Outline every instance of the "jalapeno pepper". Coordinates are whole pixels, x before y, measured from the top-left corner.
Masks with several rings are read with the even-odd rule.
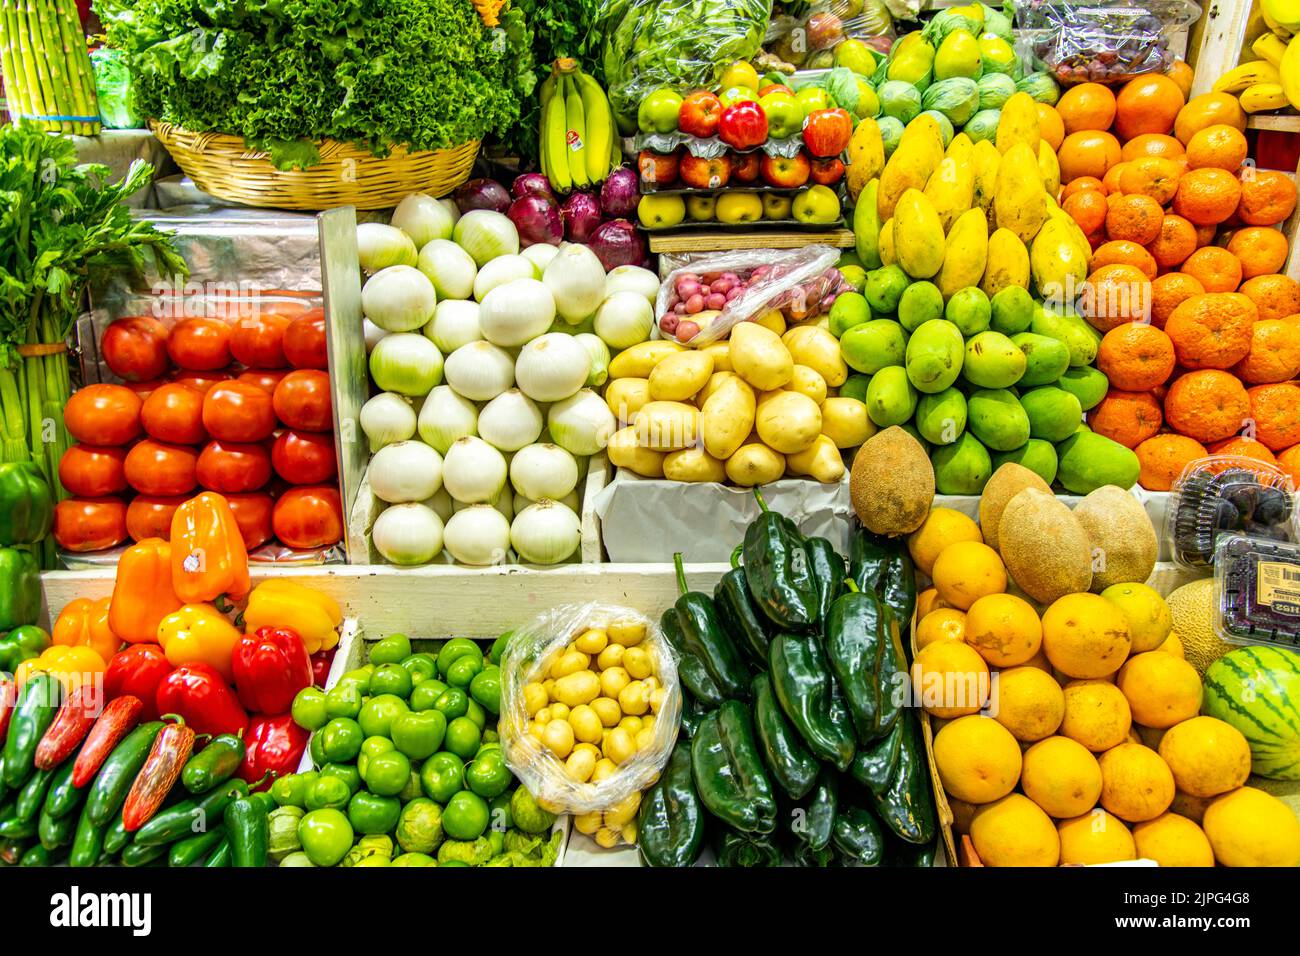
[[[55,818],[42,810],[38,818],[38,837],[42,846],[49,850],[54,850],[69,844],[72,840],[77,828],[77,819],[75,815],[69,815],[59,818]]]
[[[748,671],[738,649],[722,626],[712,600],[707,594],[688,590],[681,552],[674,555],[679,592],[674,608],[679,626],[678,631],[682,644],[678,651],[679,657],[691,656],[698,660],[723,697],[743,699],[748,696]]]
[[[734,828],[748,832],[770,833],[776,826],[776,805],[771,784],[764,770],[755,742],[751,713],[746,704],[729,699],[701,721],[691,741],[691,762],[696,791],[705,807],[718,819]]]
[[[248,784],[237,778],[222,784],[198,799],[185,799],[159,812],[135,834],[135,843],[162,844],[169,843],[193,833],[197,822],[202,828],[215,827],[216,821],[221,820],[229,804],[237,798],[248,794]]]
[[[171,845],[168,856],[168,866],[179,868],[192,866],[202,860],[226,839],[226,831],[222,826],[178,841]]]
[[[164,716],[165,725],[155,736],[150,750],[125,799],[122,815],[125,828],[133,833],[154,816],[179,778],[192,750],[196,734],[178,715],[169,714]]]
[[[148,758],[155,739],[164,726],[161,721],[155,721],[138,726],[120,742],[105,761],[88,794],[86,807],[92,821],[100,825],[106,825],[121,808],[136,777]]]
[[[855,744],[850,721],[840,718],[836,711],[843,706],[824,652],[817,638],[781,633],[773,639],[769,653],[770,675],[775,695],[784,713],[818,759],[831,764],[841,771],[848,768],[854,755]]]
[[[752,665],[765,668],[771,635],[769,622],[755,607],[751,598],[744,569],[738,562],[743,545],[737,547],[732,555],[732,569],[722,576],[714,591],[714,602],[720,623]]]
[[[20,821],[28,821],[35,820],[45,800],[51,782],[55,774],[55,770],[37,770],[28,779],[26,783],[19,789],[14,809],[14,814]]]
[[[232,864],[236,867],[266,867],[268,858],[269,834],[268,808],[267,802],[261,799],[259,793],[235,799],[225,810],[224,822],[230,839],[232,853]]]
[[[69,861],[71,867],[85,867],[94,866],[98,861],[103,851],[104,835],[107,827],[96,823],[91,819],[87,808],[83,807],[74,836]]]
[[[813,626],[817,621],[819,596],[803,538],[793,522],[784,516],[769,510],[760,492],[756,489],[755,494],[762,512],[746,531],[742,552],[747,585],[755,604],[777,628],[799,630]]]
[[[79,808],[88,788],[79,788],[73,785],[72,779],[75,762],[70,759],[57,769],[51,782],[41,811],[56,819],[68,816],[75,816],[75,811]]]
[[[4,745],[3,780],[8,787],[16,789],[24,783],[33,769],[35,753],[41,739],[53,720],[61,699],[61,688],[56,679],[48,674],[36,673],[21,688]]]
[[[212,739],[201,751],[190,758],[182,772],[181,781],[186,790],[193,794],[205,793],[234,775],[242,765],[246,752],[242,731],[232,734],[222,734]]]

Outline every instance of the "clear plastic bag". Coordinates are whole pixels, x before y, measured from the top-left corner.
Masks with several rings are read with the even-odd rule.
[[[739,323],[754,318],[776,308],[794,322],[818,316],[840,292],[850,288],[835,268],[840,251],[825,245],[816,244],[788,250],[763,249],[736,251],[704,257],[672,270],[662,282],[656,303],[656,318],[662,336],[697,347],[721,340]],[[702,285],[706,281],[711,287],[720,281],[739,293],[714,291],[706,295],[700,290],[705,305],[692,312],[695,291],[690,284]],[[730,299],[711,307],[706,300],[712,294],[731,295]]]
[[[596,814],[623,809],[618,821],[620,826],[633,821],[640,794],[654,782],[669,756],[676,738],[682,703],[675,656],[655,622],[639,612],[620,606],[592,602],[559,606],[545,612],[524,627],[515,630],[503,656],[499,731],[507,765],[544,808],[554,813]],[[563,760],[529,732],[530,718],[525,697],[525,686],[548,678],[550,668],[569,644],[591,628],[604,629],[617,622],[644,626],[644,638],[635,645],[649,651],[654,675],[664,693],[655,716],[652,741],[623,761],[616,771],[598,783],[580,782],[570,775]]]
[[[1099,0],[1089,3],[1075,3],[1064,0],[1017,0],[1018,51],[1023,60],[1051,73],[1062,86],[1094,81],[1115,86],[1141,74],[1166,71],[1174,58],[1169,46],[1173,34],[1196,21],[1202,9],[1190,0]]]
[[[111,129],[132,129],[144,126],[142,121],[132,108],[132,79],[122,51],[101,46],[90,54],[102,126]]]
[[[835,66],[847,66],[867,77],[875,68],[866,69],[859,51],[835,53],[844,40],[858,40],[879,53],[887,53],[895,35],[893,17],[883,0],[852,2],[848,0],[817,0],[812,3],[774,4],[785,8],[780,13],[774,12],[765,35],[763,49],[753,64],[761,72],[768,70],[789,73],[799,70],[825,69]]]

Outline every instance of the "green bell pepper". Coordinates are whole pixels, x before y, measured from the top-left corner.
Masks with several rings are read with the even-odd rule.
[[[715,709],[725,698],[700,658],[686,651],[686,640],[681,627],[680,619],[675,606],[668,608],[660,617],[660,628],[666,639],[677,655],[678,674],[686,693],[692,697],[701,709]]]
[[[704,808],[695,790],[692,773],[691,749],[689,743],[682,741],[675,746],[667,765],[654,785],[643,795],[638,813],[638,846],[641,857],[651,867],[680,867],[693,865],[699,857],[703,843],[705,820]]]
[[[768,509],[761,493],[756,489],[755,494],[763,513],[746,529],[742,553],[747,585],[754,603],[777,628],[800,630],[816,625],[819,601],[818,589],[803,537],[791,520]]]
[[[851,861],[866,866],[878,866],[881,862],[884,850],[884,839],[879,824],[869,810],[859,806],[842,804],[837,813],[832,837],[835,848]]]
[[[831,764],[842,771],[848,768],[853,758],[855,746],[850,720],[841,719],[837,711],[843,704],[839,697],[826,655],[817,638],[781,633],[773,639],[769,653],[770,675],[775,695],[783,711],[818,759]]]
[[[842,592],[846,575],[846,567],[844,559],[836,552],[830,541],[823,537],[813,536],[805,539],[804,546],[812,570],[817,592],[817,622],[825,622],[832,606],[836,599]]]
[[[39,562],[30,552],[19,548],[0,547],[0,631],[7,631],[21,626],[35,624],[40,616],[42,597]]]
[[[894,644],[890,616],[874,592],[857,592],[856,584],[849,581],[850,592],[841,596],[834,602],[824,628],[825,653],[836,681],[844,695],[858,743],[866,743],[888,734],[898,718],[903,699],[899,659]]]
[[[914,712],[908,712],[899,722],[905,726],[900,738],[898,758],[885,788],[879,791],[869,790],[870,802],[880,820],[889,831],[906,842],[921,845],[933,841],[937,826],[937,817],[919,720]]]
[[[797,806],[791,817],[790,829],[798,842],[808,845],[811,849],[820,851],[826,848],[832,840],[838,807],[838,776],[828,767],[823,767],[817,778],[815,786]]]
[[[776,699],[769,675],[765,672],[753,677],[754,720],[757,739],[763,760],[774,782],[792,799],[801,799],[814,787],[819,771],[819,764],[798,733],[790,724]]]
[[[724,629],[754,666],[765,667],[772,629],[765,616],[756,609],[751,598],[744,568],[739,565],[739,557],[743,544],[732,553],[732,570],[723,575],[714,591],[714,602],[718,617]]]
[[[707,594],[688,590],[681,552],[674,555],[679,594],[674,606],[679,626],[676,634],[680,636],[682,646],[676,648],[679,658],[695,657],[702,665],[723,697],[741,699],[748,697],[748,670],[738,649],[722,626],[712,600]]]
[[[51,638],[44,630],[37,626],[29,624],[14,628],[0,640],[0,671],[14,672],[23,661],[38,656],[51,645]]]
[[[745,832],[771,833],[776,827],[776,804],[771,784],[764,770],[755,741],[750,709],[740,701],[728,700],[702,720],[691,740],[691,762],[696,791],[705,807],[722,822]]]
[[[718,828],[714,841],[717,865],[723,867],[763,868],[780,866],[782,861],[782,853],[772,834],[758,834],[742,832],[729,827]]]
[[[7,546],[39,543],[50,533],[53,521],[54,498],[41,470],[33,461],[0,463],[0,545]]]

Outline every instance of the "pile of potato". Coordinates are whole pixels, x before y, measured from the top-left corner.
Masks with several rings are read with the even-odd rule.
[[[621,427],[610,439],[607,451],[611,463],[642,476],[688,482],[725,482],[747,487],[765,484],[786,476],[810,477],[823,482],[838,482],[846,471],[842,450],[856,448],[876,431],[861,400],[836,394],[850,374],[836,339],[822,324],[804,324],[787,328],[781,312],[773,311],[754,321],[739,323],[726,339],[695,350],[669,341],[649,341],[625,350],[611,361],[605,398]]]

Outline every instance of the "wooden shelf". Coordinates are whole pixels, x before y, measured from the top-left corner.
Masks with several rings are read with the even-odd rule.
[[[823,232],[803,231],[709,232],[694,232],[669,235],[650,235],[650,250],[655,253],[681,253],[760,249],[789,249],[815,244],[824,244],[839,248],[851,248],[856,243],[851,229],[839,228]]]
[[[1290,132],[1300,132],[1300,114],[1292,113],[1282,114],[1255,114],[1247,116],[1247,128],[1262,130]]]

